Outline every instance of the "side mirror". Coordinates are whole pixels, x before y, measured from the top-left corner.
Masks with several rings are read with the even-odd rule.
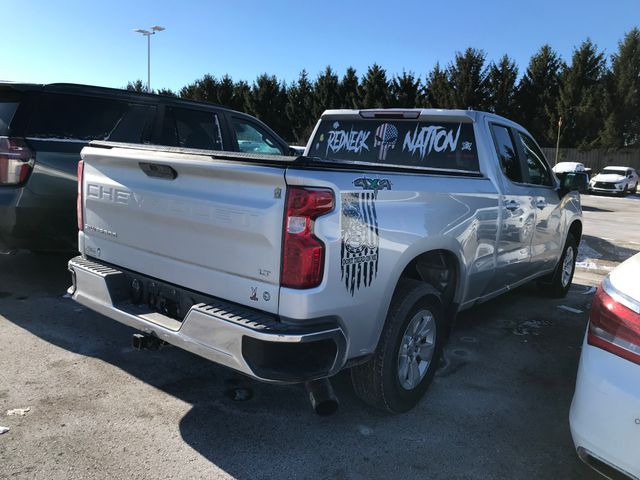
[[[581,193],[587,193],[588,191],[589,182],[588,175],[583,172],[568,172],[560,174],[560,185],[559,194],[561,198],[571,191],[578,191]]]
[[[303,147],[293,147],[289,146],[288,155],[297,157],[300,156],[304,154],[305,148]]]

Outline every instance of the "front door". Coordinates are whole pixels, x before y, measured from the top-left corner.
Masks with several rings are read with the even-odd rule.
[[[503,193],[501,201],[501,223],[497,246],[496,263],[496,273],[486,292],[487,294],[501,290],[527,277],[531,272],[531,247],[536,218],[535,199],[530,189],[524,182],[519,150],[510,128],[497,124],[490,124],[495,147],[502,173]]]
[[[562,227],[561,223],[562,217],[560,205],[561,201],[550,169],[543,154],[531,137],[521,132],[516,132],[516,141],[525,161],[525,178],[529,189],[533,195],[536,214],[535,228],[533,233],[531,266],[533,272],[541,272],[545,270],[553,270],[562,252],[563,244]]]

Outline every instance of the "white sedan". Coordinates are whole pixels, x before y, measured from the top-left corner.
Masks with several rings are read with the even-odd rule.
[[[637,254],[616,268],[603,282],[594,297],[580,361],[575,391],[570,413],[571,432],[578,455],[589,465],[611,478],[611,468],[633,479],[640,479],[640,283],[637,276],[640,271],[640,254]]]

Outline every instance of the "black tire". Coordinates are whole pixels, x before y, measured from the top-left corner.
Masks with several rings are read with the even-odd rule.
[[[549,281],[541,283],[542,288],[553,298],[564,298],[570,289],[575,270],[575,266],[578,250],[577,242],[573,235],[569,233],[561,256],[554,272],[547,280]],[[563,281],[563,269],[565,258],[567,257],[569,249],[572,249],[573,260],[571,266],[571,272],[566,285]]]
[[[351,368],[351,375],[353,387],[358,397],[371,406],[392,413],[403,413],[414,407],[422,397],[432,381],[438,367],[446,337],[445,319],[439,293],[431,285],[415,280],[402,279],[399,283],[391,303],[383,330],[376,351],[368,362]],[[421,310],[428,310],[435,321],[435,335],[433,353],[424,375],[416,386],[409,390],[401,385],[399,377],[399,354],[405,332],[410,322]]]
[[[620,194],[620,196],[625,197],[628,195],[628,185],[625,185],[625,186],[623,190]]]

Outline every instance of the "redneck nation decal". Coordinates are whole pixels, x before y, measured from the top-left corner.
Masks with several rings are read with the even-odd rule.
[[[389,121],[369,120],[362,119],[342,122],[326,120],[322,121],[314,137],[312,155],[335,160],[391,165],[453,170],[468,172],[478,172],[479,168],[473,125],[468,122]]]

